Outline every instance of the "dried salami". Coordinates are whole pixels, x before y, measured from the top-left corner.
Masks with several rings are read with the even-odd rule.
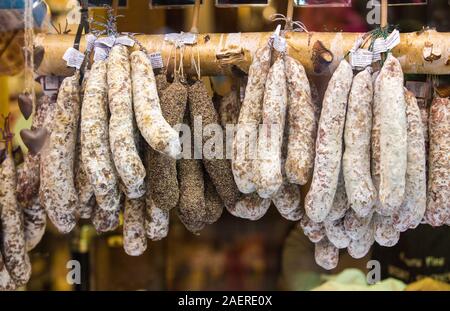
[[[316,153],[312,183],[309,191],[305,199],[305,211],[312,220],[316,222],[320,222],[324,220],[331,209],[337,186],[341,163],[342,151],[342,138],[343,134],[347,101],[352,82],[353,74],[351,66],[346,60],[342,60],[330,79],[326,92],[324,96],[323,105],[319,122],[318,133],[316,143]]]
[[[108,102],[107,65],[106,61],[98,61],[92,65],[89,77],[86,84],[81,114],[81,146],[83,166],[85,173],[94,192],[97,203],[95,221],[97,230],[102,232],[112,230],[119,221],[112,218],[117,216],[120,209],[120,203],[119,178],[113,160],[111,152],[108,122],[109,113],[108,110]]]
[[[230,161],[226,159],[223,146],[224,146],[223,136],[218,136],[221,141],[216,144],[215,135],[203,133],[202,150],[212,142],[214,142],[211,146],[212,155],[203,154],[203,163],[205,168],[225,206],[229,208],[234,207],[239,197],[239,191],[235,183],[232,172]],[[197,118],[201,118],[204,129],[210,127],[216,131],[222,131],[219,122],[219,117],[206,88],[202,81],[198,80],[188,87],[188,99],[191,122],[194,125]],[[218,144],[222,144],[222,153],[221,151]]]
[[[232,168],[234,179],[240,191],[244,193],[250,193],[255,191],[256,189],[253,179],[254,170],[253,165],[253,161],[256,156],[256,148],[251,148],[251,146],[256,147],[254,143],[257,137],[258,127],[262,120],[262,108],[265,86],[270,67],[271,55],[271,46],[265,45],[258,50],[254,56],[252,64],[250,67],[244,100],[242,104],[239,116],[237,129],[233,141],[233,149]]]
[[[393,219],[395,229],[402,232],[408,229],[417,227],[420,223],[424,215],[426,208],[426,166],[425,143],[420,110],[417,104],[417,101],[413,93],[405,91],[407,122],[407,162],[405,192],[405,198],[400,208],[394,212]]]
[[[344,225],[347,235],[353,240],[359,240],[369,228],[371,223],[372,217],[372,213],[364,217],[359,217],[353,209],[349,209],[346,214],[344,220]]]
[[[407,133],[406,110],[403,83],[403,74],[401,66],[398,60],[391,54],[389,54],[377,78],[376,83],[380,85],[374,89],[380,92],[379,97],[374,97],[379,99],[380,127],[380,175],[379,198],[383,215],[391,215],[403,202],[405,190],[405,182],[407,159]]]
[[[218,110],[220,118],[220,123],[224,129],[229,124],[237,124],[239,116],[240,108],[240,101],[239,94],[236,87],[233,86],[231,91],[223,97],[220,101]]]
[[[339,260],[339,249],[336,247],[325,237],[315,244],[315,260],[318,265],[326,270],[330,270],[336,268]]]
[[[75,75],[64,79],[60,87],[52,119],[51,131],[41,152],[40,179],[40,191],[39,189],[40,202],[45,208],[47,215],[60,232],[67,233],[71,231],[76,224],[76,212],[78,205],[78,198],[76,189],[74,183],[74,158],[77,136],[78,124],[80,112],[80,94],[79,75],[77,72]]]
[[[374,228],[373,221],[372,221],[364,232],[359,238],[355,240],[351,240],[347,248],[347,250],[350,256],[356,259],[359,259],[367,255],[370,250],[371,247],[375,241],[374,238]]]
[[[302,207],[300,204],[301,197],[300,190],[299,186],[295,184],[291,184],[285,181],[281,186],[277,192],[272,198],[272,201],[279,212],[285,219],[292,221],[296,221],[300,220],[303,216],[304,212]]]
[[[109,131],[110,145],[115,166],[122,182],[125,194],[129,198],[139,198],[145,193],[144,180],[146,172],[138,153],[135,140],[135,124],[132,103],[131,78],[130,65],[127,47],[120,45],[116,45],[111,50],[107,64],[107,78],[109,107],[111,115],[109,121]]]
[[[311,178],[314,162],[314,151],[317,126],[316,116],[314,106],[312,102],[310,86],[304,69],[300,62],[289,56],[285,56],[285,71],[288,90],[287,113],[288,140],[287,155],[285,167],[288,182],[303,185]]]
[[[379,245],[387,247],[391,247],[395,245],[398,241],[400,237],[400,232],[396,230],[394,226],[393,219],[391,216],[383,216],[375,213],[373,220],[374,230],[374,236],[375,240]]]
[[[344,217],[345,214],[349,207],[345,186],[342,167],[338,178],[338,182],[335,195],[333,200],[333,204],[325,220],[326,221],[335,221]]]
[[[163,117],[159,101],[155,78],[153,73],[153,69],[149,59],[145,52],[141,51],[134,51],[131,55],[131,67],[132,83],[134,111],[137,125],[142,135],[149,145],[155,150],[165,154],[172,158],[177,157],[181,151],[181,147],[178,134]]]
[[[373,91],[371,74],[367,68],[356,75],[353,80],[348,102],[344,133],[345,150],[343,156],[343,173],[345,181],[345,187],[349,204],[359,217],[366,217],[373,209],[377,194],[371,178],[370,165],[370,143],[372,123],[372,109]]]
[[[343,218],[333,221],[325,221],[324,224],[325,232],[328,239],[334,246],[340,249],[347,248],[351,240],[349,236],[346,233],[345,227],[344,224],[344,219]]]
[[[261,218],[265,215],[271,204],[271,199],[266,199],[260,198],[256,193],[244,194],[239,200],[238,200],[233,208],[228,208],[228,211],[234,216],[255,221]]]
[[[427,208],[425,214],[425,221],[432,226],[440,226],[450,222],[450,189],[449,184],[450,176],[450,162],[448,158],[450,151],[450,136],[449,132],[450,116],[450,98],[445,98],[435,97],[430,108],[429,129],[430,140],[429,161],[429,171],[427,201]]]
[[[308,237],[311,242],[316,243],[322,240],[325,236],[326,235],[325,230],[323,223],[317,223],[313,221],[306,215],[304,215],[299,223],[300,228],[303,230],[304,234]]]
[[[7,155],[5,159],[0,165],[0,204],[1,236],[0,243],[5,265],[8,272],[15,285],[19,287],[27,283],[31,274],[31,266],[26,247],[23,223],[23,214],[16,200],[16,172],[13,160],[11,156]]]
[[[147,247],[146,233],[145,228],[145,198],[142,197],[137,199],[130,199],[126,198],[125,201],[124,220],[123,227],[124,249],[127,254],[131,256],[138,256],[144,253]]]

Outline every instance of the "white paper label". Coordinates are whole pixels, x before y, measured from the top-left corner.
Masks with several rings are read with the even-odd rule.
[[[374,41],[373,48],[373,53],[375,54],[379,54],[387,51],[385,41],[383,38],[378,38]]]
[[[61,84],[63,77],[48,75],[50,76],[44,76],[40,77],[40,83],[42,86],[43,91],[45,95],[51,97],[57,93]]]
[[[115,44],[116,45],[118,44],[131,47],[134,46],[135,42],[134,40],[127,36],[123,36],[116,38],[114,45]]]
[[[274,36],[273,41],[273,45],[274,49],[278,51],[279,52],[285,52],[286,50],[286,39],[280,36]]]
[[[179,39],[180,34],[178,33],[168,33],[170,34],[165,34],[164,39],[166,41],[173,43],[177,42]]]
[[[96,45],[102,45],[106,46],[110,48],[114,46],[116,39],[114,36],[110,36],[106,37],[103,37],[96,40]]]
[[[164,67],[163,60],[160,52],[156,52],[148,55],[150,61],[153,69],[157,69],[162,68]]]
[[[106,47],[96,46],[94,49],[94,62],[105,60],[107,59],[110,51],[110,48]]]
[[[72,67],[78,69],[80,69],[84,59],[84,54],[72,47],[71,47],[66,50],[66,51],[63,56],[63,58],[66,62],[68,67]]]
[[[400,34],[398,30],[396,28],[385,40],[386,49],[389,50],[393,49],[396,46],[400,43]]]
[[[85,36],[86,42],[86,51],[89,52],[93,49],[95,42],[97,38],[95,35],[89,33]]]
[[[364,68],[371,65],[373,58],[373,53],[370,51],[366,49],[359,49],[354,52],[350,52],[350,62],[352,66],[353,67]]]
[[[196,44],[197,40],[197,35],[193,33],[181,33],[180,36],[180,40],[183,44],[190,45]]]

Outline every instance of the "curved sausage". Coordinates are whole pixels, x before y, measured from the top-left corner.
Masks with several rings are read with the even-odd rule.
[[[306,215],[304,215],[299,223],[299,225],[303,231],[306,236],[308,237],[311,242],[316,243],[322,240],[325,236],[326,235],[325,230],[323,223],[317,223],[313,221]]]
[[[339,248],[335,247],[326,237],[321,240],[315,244],[315,260],[318,265],[323,268],[327,270],[333,269],[337,266],[339,259]]]
[[[303,185],[311,178],[314,162],[315,144],[317,125],[316,113],[312,102],[310,86],[304,69],[300,62],[291,57],[286,55],[284,58],[285,62],[285,69],[288,92],[287,112],[288,142],[286,163],[285,166],[286,174],[288,182]]]
[[[111,115],[109,122],[109,131],[110,145],[115,166],[123,184],[124,191],[127,197],[132,199],[141,197],[145,191],[144,187],[145,169],[139,156],[135,140],[135,124],[132,103],[132,93],[130,65],[127,47],[120,45],[116,45],[111,49],[107,64],[107,78],[109,107]]]
[[[422,126],[421,113],[415,97],[413,93],[405,91],[407,122],[407,165],[405,191],[405,199],[400,208],[394,212],[393,219],[395,229],[402,232],[410,228],[414,228],[418,226],[422,220],[426,209],[426,162],[424,133]]]
[[[371,178],[370,165],[370,143],[372,123],[372,105],[373,95],[372,78],[370,72],[366,69],[357,74],[354,78],[349,96],[347,112],[345,124],[344,135],[345,149],[342,161],[345,184],[349,205],[360,217],[365,217],[372,211],[377,194]]]
[[[250,193],[255,191],[256,189],[253,179],[254,170],[253,165],[253,161],[256,155],[256,149],[252,152],[250,144],[254,143],[251,138],[255,139],[258,132],[258,126],[262,120],[262,107],[266,81],[270,69],[271,53],[271,47],[267,44],[260,48],[255,54],[249,70],[248,80],[245,92],[245,96],[241,108],[239,116],[237,129],[233,141],[233,147],[232,170],[235,182],[240,191],[244,193]]]
[[[343,134],[347,101],[353,77],[352,69],[350,65],[346,60],[342,60],[330,79],[327,89],[324,96],[323,105],[319,122],[318,133],[316,143],[316,153],[312,183],[309,191],[305,199],[305,211],[312,220],[316,222],[320,222],[324,220],[331,209],[337,186],[341,163],[342,151],[342,138]]]
[[[138,256],[144,253],[147,247],[146,233],[145,228],[145,198],[141,198],[135,199],[125,199],[124,220],[123,227],[124,249],[127,254],[131,256]]]
[[[271,199],[265,199],[261,198],[255,193],[251,193],[249,194],[245,194],[238,200],[233,208],[227,208],[228,212],[234,216],[255,221],[261,218],[265,215],[271,204]]]

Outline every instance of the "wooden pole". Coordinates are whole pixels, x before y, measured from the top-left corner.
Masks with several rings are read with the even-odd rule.
[[[193,15],[192,26],[190,30],[191,33],[198,33],[198,22],[199,18],[200,4],[201,0],[195,0],[194,9]]]
[[[193,56],[197,57],[197,51],[200,56],[202,75],[210,76],[219,75],[228,75],[237,69],[247,72],[253,55],[258,48],[267,43],[272,32],[263,33],[243,33],[237,34],[205,33],[198,36],[197,44],[193,47],[187,46],[184,53],[184,71],[188,74],[196,74],[191,62]],[[420,32],[402,33],[400,44],[393,49],[393,53],[399,60],[405,73],[446,75],[450,74],[450,33],[441,33],[434,30],[427,30]],[[360,33],[345,33],[315,32],[305,33],[290,32],[285,35],[288,43],[288,54],[300,61],[308,73],[313,73],[314,67],[311,59],[314,45],[318,40],[329,50],[333,53],[334,60],[331,66],[340,60],[352,47]],[[74,71],[67,67],[62,57],[67,48],[73,44],[73,35],[53,35],[37,34],[35,44],[43,47],[45,52],[42,62],[36,66],[38,74],[45,75],[53,74],[64,76],[70,75]],[[149,52],[160,51],[165,61],[171,52],[173,57],[173,46],[164,41],[164,35],[136,35],[137,38]],[[432,61],[424,60],[422,52],[426,42],[430,42],[440,46],[441,54],[440,58]],[[234,44],[227,46],[226,42],[232,35]],[[83,51],[85,47],[84,36],[79,50]],[[235,46],[236,36],[240,36],[239,46]]]
[[[287,22],[286,20],[285,30],[292,30],[293,13],[294,9],[294,0],[288,0],[288,3],[286,16]]]
[[[388,0],[381,0],[381,14],[380,18],[381,18],[380,26],[383,28],[387,26],[388,24]]]

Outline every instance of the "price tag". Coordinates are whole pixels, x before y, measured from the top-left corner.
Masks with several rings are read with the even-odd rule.
[[[80,69],[84,59],[84,54],[72,47],[71,47],[66,50],[66,51],[63,56],[63,58],[66,62],[68,67],[72,67],[78,69]]]
[[[48,76],[44,76],[40,77],[40,82],[42,86],[43,91],[45,95],[51,97],[55,95],[58,91],[60,86],[63,79],[63,77],[62,77],[50,75]]]
[[[151,63],[153,69],[157,69],[162,68],[164,67],[163,60],[160,52],[156,52],[154,53],[148,54],[149,59]]]
[[[93,49],[95,42],[97,38],[95,35],[88,33],[90,34],[87,34],[85,38],[86,38],[86,51],[89,52]]]
[[[396,28],[385,40],[385,45],[387,50],[391,50],[392,49],[400,43],[400,34],[398,30]]]
[[[107,47],[95,46],[94,51],[94,62],[105,60],[107,59],[110,51],[110,48]]]
[[[114,36],[109,36],[107,37],[103,37],[96,40],[96,45],[103,45],[107,47],[112,48],[114,46],[116,39]]]
[[[350,52],[350,62],[352,66],[353,67],[364,68],[371,65],[372,63],[373,57],[373,53],[370,51],[366,49],[359,49],[354,52]]]
[[[385,40],[382,38],[378,38],[374,41],[373,48],[373,53],[375,54],[379,54],[387,51],[386,46]]]
[[[118,44],[131,47],[134,46],[135,42],[134,40],[127,36],[122,36],[115,39],[115,45]]]
[[[193,33],[181,33],[179,39],[183,44],[190,45],[196,44],[197,40],[197,35]]]

